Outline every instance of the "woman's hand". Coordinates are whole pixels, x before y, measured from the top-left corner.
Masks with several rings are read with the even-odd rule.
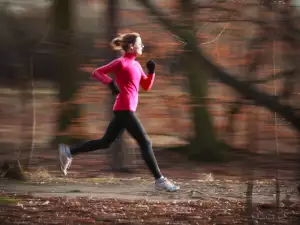
[[[146,64],[148,71],[149,74],[153,74],[155,71],[155,62],[153,60],[149,60]]]
[[[117,85],[113,79],[108,85],[113,95],[117,95],[121,92],[120,91]]]

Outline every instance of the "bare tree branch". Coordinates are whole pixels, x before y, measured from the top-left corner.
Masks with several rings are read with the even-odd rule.
[[[258,84],[267,83],[267,82],[282,78],[287,77],[293,75],[296,70],[295,69],[291,70],[283,71],[277,74],[273,75],[274,74],[267,76],[267,77],[263,79],[253,80],[249,80],[247,81],[253,84]]]
[[[300,118],[296,114],[295,109],[288,105],[282,104],[272,96],[264,92],[258,90],[252,85],[246,82],[239,80],[232,75],[222,69],[207,58],[199,47],[194,43],[196,43],[194,39],[189,32],[185,32],[181,27],[177,25],[172,21],[154,5],[148,0],[139,0],[137,1],[146,7],[150,14],[155,15],[158,20],[160,21],[163,26],[186,42],[186,48],[199,63],[199,68],[206,68],[206,72],[210,73],[217,78],[222,82],[227,85],[233,88],[240,94],[248,98],[253,100],[257,105],[263,106],[274,112],[278,112],[282,117],[288,121],[300,132]]]

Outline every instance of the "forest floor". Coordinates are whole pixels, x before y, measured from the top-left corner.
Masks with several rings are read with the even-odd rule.
[[[247,224],[247,201],[246,192],[248,183],[246,178],[245,165],[246,161],[239,157],[228,162],[212,164],[206,163],[198,163],[187,159],[180,154],[166,150],[156,150],[157,159],[165,176],[176,182],[181,188],[178,192],[170,193],[155,190],[151,177],[141,160],[137,160],[128,172],[115,172],[108,169],[109,165],[105,154],[94,153],[81,155],[74,159],[70,172],[66,177],[61,174],[57,166],[56,151],[45,150],[37,152],[32,168],[27,174],[29,178],[28,181],[22,182],[1,178],[0,187],[0,224]],[[293,172],[297,165],[295,160],[287,156],[275,166],[271,157],[253,156],[253,172],[252,215],[251,219],[256,224],[298,224],[300,219],[300,204]],[[279,173],[280,201],[279,208],[276,207],[276,197],[275,180],[276,168]]]

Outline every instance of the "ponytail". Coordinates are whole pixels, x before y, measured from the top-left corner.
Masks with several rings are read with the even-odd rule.
[[[128,49],[129,44],[134,44],[136,40],[137,37],[139,37],[141,36],[137,33],[128,33],[126,34],[121,34],[112,40],[110,44],[114,50],[122,50],[127,51]]]
[[[123,41],[123,37],[124,36],[120,35],[119,36],[115,38],[111,41],[111,45],[114,50],[122,50]]]

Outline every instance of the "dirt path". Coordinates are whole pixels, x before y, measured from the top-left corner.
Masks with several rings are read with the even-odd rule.
[[[208,200],[215,200],[219,199],[232,200],[245,200],[246,184],[241,182],[225,180],[221,181],[197,180],[180,180],[177,182],[182,189],[176,193],[167,193],[154,190],[152,181],[139,178],[124,179],[120,178],[102,177],[104,178],[83,183],[75,180],[70,181],[64,180],[40,181],[42,182],[32,181],[23,183],[5,179],[1,179],[0,186],[0,190],[6,192],[23,193],[28,193],[37,196],[52,196],[59,197],[63,196],[70,197],[86,197],[104,199],[109,198],[113,198],[121,200],[152,200],[169,201]],[[256,181],[254,186],[253,195],[253,203],[275,203],[275,185],[273,181]],[[296,191],[296,183],[288,182],[290,183],[282,183],[280,187],[281,193],[281,200],[284,201],[290,194],[290,201],[295,202],[299,201],[299,197]]]
[[[247,182],[243,181],[245,174],[242,169],[245,163],[240,159],[226,163],[212,164],[197,163],[186,160],[179,154],[172,153],[165,151],[157,151],[156,155],[165,176],[169,178],[174,178],[181,188],[180,192],[174,193],[164,193],[154,190],[153,181],[143,162],[137,162],[133,169],[133,173],[116,173],[107,171],[106,155],[96,154],[88,154],[79,156],[73,163],[70,171],[67,177],[63,177],[57,167],[57,158],[54,151],[36,152],[36,156],[33,162],[33,169],[29,173],[30,181],[21,183],[11,180],[0,178],[0,191],[9,192],[14,192],[22,194],[26,193],[30,193],[37,196],[61,196],[74,197],[111,198],[129,200],[161,200],[165,201],[212,200],[222,199],[231,200],[245,201],[246,197]],[[274,164],[272,159],[264,158],[259,160],[252,160],[255,163],[253,197],[253,203],[274,203],[276,198],[275,182],[274,177]],[[280,187],[280,198],[284,201],[289,195],[292,202],[299,202],[299,196],[296,189],[297,185],[293,176],[296,166],[294,161],[288,160],[278,164],[279,171]]]

